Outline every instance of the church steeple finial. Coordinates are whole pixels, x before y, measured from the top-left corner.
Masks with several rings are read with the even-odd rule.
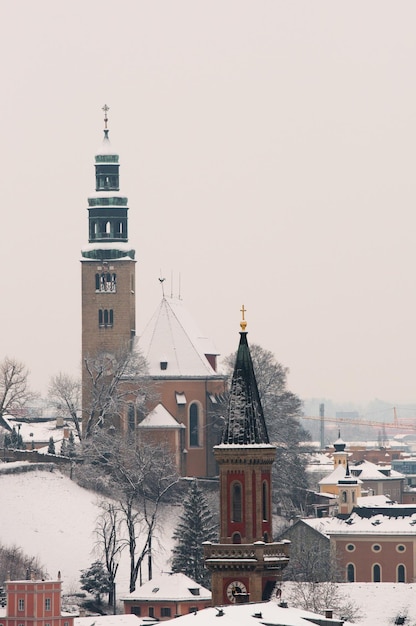
[[[242,315],[242,319],[240,323],[240,325],[242,332],[246,332],[245,331],[247,325],[247,321],[245,319],[245,314],[247,311],[244,306],[244,303],[241,308],[240,311]]]
[[[109,108],[107,104],[105,104],[102,108],[102,109],[104,112],[104,133],[105,139],[108,139],[108,135],[109,131],[107,124],[108,124],[108,116],[107,114],[109,110]]]

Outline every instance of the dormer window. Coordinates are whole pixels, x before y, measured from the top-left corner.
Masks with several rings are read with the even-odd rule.
[[[160,363],[160,369],[163,370],[167,370],[168,362],[164,360],[161,360]]]
[[[195,596],[199,596],[200,594],[200,589],[199,587],[197,588],[189,588],[189,592],[193,595]]]

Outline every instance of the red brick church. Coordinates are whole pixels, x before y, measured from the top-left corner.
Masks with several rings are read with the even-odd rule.
[[[86,366],[88,359],[99,354],[107,358],[109,369],[119,351],[138,349],[147,360],[148,368],[147,379],[153,382],[155,392],[147,404],[144,418],[134,401],[128,402],[122,414],[112,419],[120,432],[140,433],[148,438],[166,442],[172,450],[180,474],[199,477],[216,475],[216,467],[212,452],[213,445],[219,441],[220,429],[216,426],[218,409],[225,390],[225,377],[217,372],[217,353],[211,340],[199,331],[180,299],[164,297],[141,336],[136,337],[136,306],[135,251],[129,242],[128,223],[128,199],[120,190],[120,171],[119,156],[110,143],[108,124],[108,107],[104,106],[104,136],[102,145],[95,156],[95,190],[88,198],[88,242],[82,249],[81,267],[82,285],[82,394],[83,424],[85,429],[87,408],[91,401],[91,378]],[[141,380],[126,379],[126,387],[141,385]]]

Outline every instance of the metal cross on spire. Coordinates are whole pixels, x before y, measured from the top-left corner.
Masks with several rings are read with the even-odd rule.
[[[105,104],[102,108],[102,109],[104,112],[104,116],[105,130],[107,130],[107,128],[108,118],[107,113],[109,109],[108,105]]]
[[[240,312],[242,313],[242,321],[240,322],[240,326],[243,332],[244,332],[247,325],[247,323],[245,319],[245,314],[247,310],[245,308],[243,303],[241,310],[240,308]]]

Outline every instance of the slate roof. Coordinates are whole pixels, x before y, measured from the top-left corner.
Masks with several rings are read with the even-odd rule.
[[[231,384],[226,422],[221,444],[249,445],[254,444],[270,444],[269,440],[252,361],[247,339],[247,333],[243,331],[240,335],[240,340]]]
[[[166,378],[179,377],[221,377],[211,366],[205,355],[218,355],[212,341],[200,331],[184,306],[181,299],[164,297],[160,304],[138,340],[137,345],[147,362],[150,376]],[[166,370],[161,370],[161,362],[167,362]]]

